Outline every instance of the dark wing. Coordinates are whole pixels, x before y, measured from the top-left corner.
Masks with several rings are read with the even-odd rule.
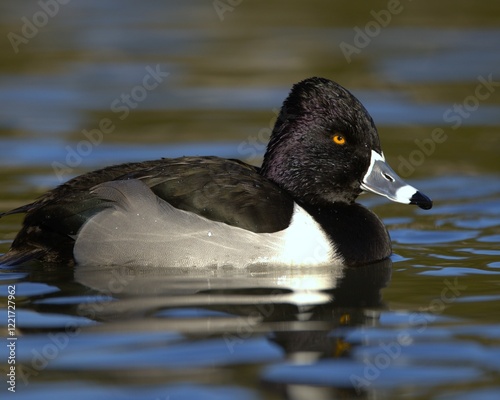
[[[71,262],[73,258],[74,237],[88,218],[110,205],[109,201],[98,198],[91,194],[91,189],[98,184],[111,180],[140,179],[158,196],[178,208],[196,213],[210,219],[225,223],[255,232],[274,232],[287,228],[293,212],[293,199],[285,192],[259,174],[257,168],[236,160],[221,159],[216,157],[184,157],[176,159],[165,159],[138,163],[124,164],[106,168],[79,176],[48,192],[35,202],[11,211],[6,214],[25,212],[26,216],[22,228],[16,237],[9,252],[0,259],[0,263],[15,264],[34,258],[49,262]]]
[[[274,184],[259,174],[257,168],[236,160],[231,160],[215,158],[186,158],[182,159],[165,160],[168,166],[160,165],[151,168],[148,172],[148,176],[142,176],[144,171],[139,171],[128,174],[126,178],[140,179],[149,186],[156,195],[178,208],[199,214],[209,219],[225,223],[255,232],[275,232],[286,228],[290,221],[293,210],[293,200],[289,195]]]

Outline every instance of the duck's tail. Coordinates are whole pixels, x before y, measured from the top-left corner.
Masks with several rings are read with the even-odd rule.
[[[31,240],[31,236],[37,237],[42,236],[46,236],[38,226],[33,226],[30,232],[23,227],[14,240],[8,252],[0,256],[0,265],[9,266],[15,266],[30,263],[39,260],[51,260],[51,253],[50,248],[44,246],[43,241],[39,242]],[[27,213],[33,209],[37,205],[33,202],[5,212],[0,212],[0,218],[10,215],[16,214]]]
[[[29,263],[40,259],[44,257],[46,253],[43,249],[31,248],[24,248],[21,250],[11,249],[6,253],[0,256],[0,265],[11,266],[15,266]]]

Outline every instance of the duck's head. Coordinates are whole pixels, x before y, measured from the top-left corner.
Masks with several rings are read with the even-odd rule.
[[[279,114],[263,161],[262,174],[290,192],[296,198],[310,204],[317,204],[337,202],[352,203],[362,191],[370,191],[386,197],[393,201],[408,204],[414,204],[424,209],[432,208],[432,201],[413,187],[404,182],[385,161],[376,127],[370,115],[361,103],[347,90],[331,80],[316,77],[304,80],[294,85]]]

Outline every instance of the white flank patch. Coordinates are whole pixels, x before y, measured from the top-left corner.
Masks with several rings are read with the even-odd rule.
[[[255,263],[267,262],[301,266],[317,266],[341,261],[319,224],[301,206],[295,205],[293,217],[290,225],[287,229],[273,233],[256,233],[205,218],[193,213],[177,209],[155,195],[145,184],[138,180],[108,182],[97,186],[94,191],[98,197],[114,202],[112,206],[98,213],[88,220],[77,234],[74,249],[74,256],[77,263],[91,266],[108,265],[126,265],[168,267],[197,267],[230,265],[237,268],[242,268]]]
[[[308,212],[295,203],[293,216],[290,226],[286,229],[273,235],[280,235],[282,240],[281,253],[274,258],[273,261],[289,264],[314,265],[330,263],[335,259],[338,258],[330,241],[320,226]]]

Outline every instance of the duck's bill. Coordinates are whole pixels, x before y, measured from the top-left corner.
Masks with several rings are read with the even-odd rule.
[[[362,181],[361,187],[363,190],[372,192],[384,196],[393,201],[406,204],[414,204],[425,210],[432,208],[432,200],[412,186],[403,181],[392,169],[385,161],[384,157],[378,153],[372,150],[371,161],[369,168]]]

